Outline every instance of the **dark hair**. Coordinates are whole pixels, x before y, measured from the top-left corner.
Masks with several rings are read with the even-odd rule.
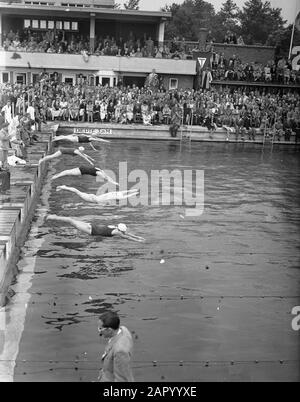
[[[120,321],[118,314],[114,312],[110,311],[108,311],[104,313],[98,318],[102,321],[103,325],[103,327],[111,328],[115,330],[119,329]]]

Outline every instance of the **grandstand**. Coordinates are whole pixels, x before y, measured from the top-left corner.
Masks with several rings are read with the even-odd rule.
[[[292,86],[300,87],[299,74],[293,73],[287,82],[279,80],[275,71],[272,82],[264,80],[264,70],[274,63],[275,51],[274,47],[225,44],[207,44],[207,30],[201,26],[199,30],[199,42],[165,41],[164,33],[166,21],[171,18],[171,13],[121,9],[115,8],[115,0],[44,0],[39,1],[23,0],[19,1],[0,1],[0,83],[35,84],[43,71],[49,74],[57,73],[59,82],[75,85],[83,79],[90,85],[107,85],[112,87],[118,84],[143,86],[147,76],[154,68],[159,75],[163,87],[168,90],[193,88],[198,89],[201,85],[202,76],[205,66],[212,70],[212,85],[225,86],[238,86],[240,80],[244,85],[273,87]],[[222,55],[228,60],[233,57],[237,58],[244,69],[245,64],[256,64],[262,72],[259,80],[250,79],[244,74],[234,74],[221,68],[215,69],[211,60]]]
[[[108,84],[112,86],[121,80],[127,85],[135,84],[142,85],[147,75],[154,69],[163,76],[165,87],[192,87],[196,69],[196,60],[168,60],[152,58],[149,64],[149,59],[155,46],[163,46],[164,38],[164,29],[166,20],[171,17],[171,13],[113,9],[114,2],[110,0],[103,0],[95,2],[74,2],[70,3],[62,2],[38,2],[6,3],[0,4],[0,32],[2,48],[0,56],[0,83],[8,82],[26,84],[34,83],[38,79],[38,75],[45,70],[49,73],[57,72],[59,77],[62,82],[76,83],[82,76],[88,80],[89,84]],[[131,58],[124,51],[124,42],[132,39],[148,49],[147,57]],[[103,55],[96,52],[99,47],[99,42],[103,43],[103,49],[108,41],[114,45],[118,52]],[[59,52],[45,51],[44,43],[61,45]],[[5,40],[11,36],[14,40],[17,35],[17,43],[21,46],[11,47],[5,47]],[[72,46],[76,43],[79,47],[74,50]]]

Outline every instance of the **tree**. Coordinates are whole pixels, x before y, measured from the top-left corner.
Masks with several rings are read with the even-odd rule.
[[[239,14],[239,18],[241,25],[241,32],[246,44],[253,44],[257,43],[261,44],[265,44],[270,34],[284,28],[285,21],[281,17],[281,8],[272,8],[269,1],[263,3],[262,0],[247,0],[242,10]]]
[[[166,22],[165,31],[165,39],[168,40],[172,39],[172,38],[178,34],[176,23],[174,21],[174,16],[176,16],[181,6],[178,4],[174,3],[170,5],[166,5],[160,9],[162,10],[160,11],[169,12],[172,14],[172,18]]]
[[[227,0],[227,1],[223,3],[220,12],[216,15],[219,16],[222,22],[222,26],[225,30],[229,30],[230,31],[235,32],[238,30],[239,24],[239,15],[240,11],[237,5],[231,0]]]
[[[140,0],[128,0],[128,1],[124,3],[124,8],[130,10],[139,10],[139,4]]]
[[[278,58],[283,56],[284,57],[288,57],[290,45],[291,38],[292,34],[293,26],[291,23],[289,26],[283,29],[280,29],[271,33],[268,38],[266,44],[266,45],[270,46],[274,46],[276,49],[276,57]],[[300,43],[300,32],[296,29],[295,28],[294,35],[293,46],[295,46]]]
[[[213,24],[213,19],[215,15],[214,7],[209,3],[203,0],[186,0],[180,5],[174,3],[169,6],[165,6],[161,11],[167,11],[172,13],[172,20],[167,22],[165,31],[166,39],[170,39],[176,36],[183,37],[187,40],[193,41],[197,41],[199,37],[199,28],[205,27],[212,30]]]
[[[218,12],[213,20],[213,29],[214,35],[216,42],[220,42],[222,43],[227,32],[227,31],[231,31],[237,35],[240,33],[240,29],[239,16],[240,10],[232,0],[228,0],[223,3],[220,11]]]

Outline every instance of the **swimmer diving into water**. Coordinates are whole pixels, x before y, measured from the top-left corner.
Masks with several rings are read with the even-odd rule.
[[[103,138],[96,138],[95,136],[87,135],[82,135],[84,134],[77,135],[74,134],[70,135],[63,135],[57,136],[52,140],[53,142],[60,141],[69,141],[73,143],[90,143],[91,147],[95,150],[98,150],[93,146],[92,141],[99,142],[104,142],[109,143],[110,141],[102,139]]]
[[[77,155],[83,158],[89,163],[94,166],[94,164],[95,160],[83,152],[84,151],[84,147],[80,147],[77,149],[60,147],[54,154],[48,155],[43,158],[39,160],[39,164],[46,161],[52,160],[52,159],[60,157],[62,155],[70,155],[75,156]]]
[[[112,200],[119,200],[128,198],[138,194],[140,190],[134,189],[123,191],[121,191],[111,192],[100,195],[91,194],[82,192],[75,188],[66,186],[65,185],[61,185],[56,188],[56,191],[61,191],[63,190],[72,192],[76,194],[85,201],[93,203],[102,204],[104,204]]]
[[[95,222],[90,223],[81,221],[70,217],[62,217],[55,215],[48,215],[45,220],[54,220],[63,222],[68,223],[77,229],[83,232],[93,236],[111,237],[116,236],[120,236],[120,237],[139,242],[144,242],[145,240],[144,238],[128,233],[127,232],[127,227],[125,224],[121,223],[117,225],[101,225]]]
[[[102,170],[100,168],[94,167],[90,167],[80,166],[80,167],[62,171],[62,172],[55,175],[50,179],[53,180],[66,176],[80,176],[85,175],[98,176],[102,177],[110,182],[115,185],[119,185],[120,184],[116,182]]]

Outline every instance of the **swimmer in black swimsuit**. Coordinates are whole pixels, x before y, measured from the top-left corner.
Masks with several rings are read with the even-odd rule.
[[[105,142],[109,143],[110,141],[102,139],[103,138],[96,138],[95,136],[80,134],[77,135],[73,134],[71,135],[62,135],[58,136],[53,139],[53,142],[60,141],[69,141],[75,143],[90,143],[91,147],[95,150],[97,149],[93,147],[92,141],[101,142]]]
[[[145,240],[144,238],[128,233],[127,232],[127,227],[125,224],[121,223],[117,225],[101,225],[95,222],[90,223],[81,221],[70,217],[62,217],[55,215],[48,215],[45,220],[54,220],[63,222],[68,223],[75,227],[77,229],[83,232],[93,236],[112,237],[116,235],[127,239],[139,242],[144,242]]]
[[[139,191],[140,190],[134,189],[123,191],[119,191],[111,192],[99,195],[84,193],[75,188],[63,185],[58,187],[57,186],[56,191],[60,191],[64,190],[72,192],[76,194],[85,201],[102,205],[107,203],[112,200],[119,200],[128,198],[133,196],[138,195]]]
[[[80,176],[85,175],[98,176],[102,177],[110,182],[115,185],[119,185],[118,183],[109,176],[102,170],[100,168],[94,167],[90,167],[80,166],[80,167],[62,171],[62,172],[55,175],[50,179],[53,180],[66,176]]]
[[[64,148],[60,147],[54,154],[48,155],[41,159],[40,158],[39,164],[46,161],[51,160],[55,158],[59,157],[64,154],[66,155],[70,155],[75,156],[77,155],[82,157],[83,158],[89,163],[94,166],[94,159],[93,159],[84,153],[84,148],[82,147],[77,148],[79,149],[68,148]]]

